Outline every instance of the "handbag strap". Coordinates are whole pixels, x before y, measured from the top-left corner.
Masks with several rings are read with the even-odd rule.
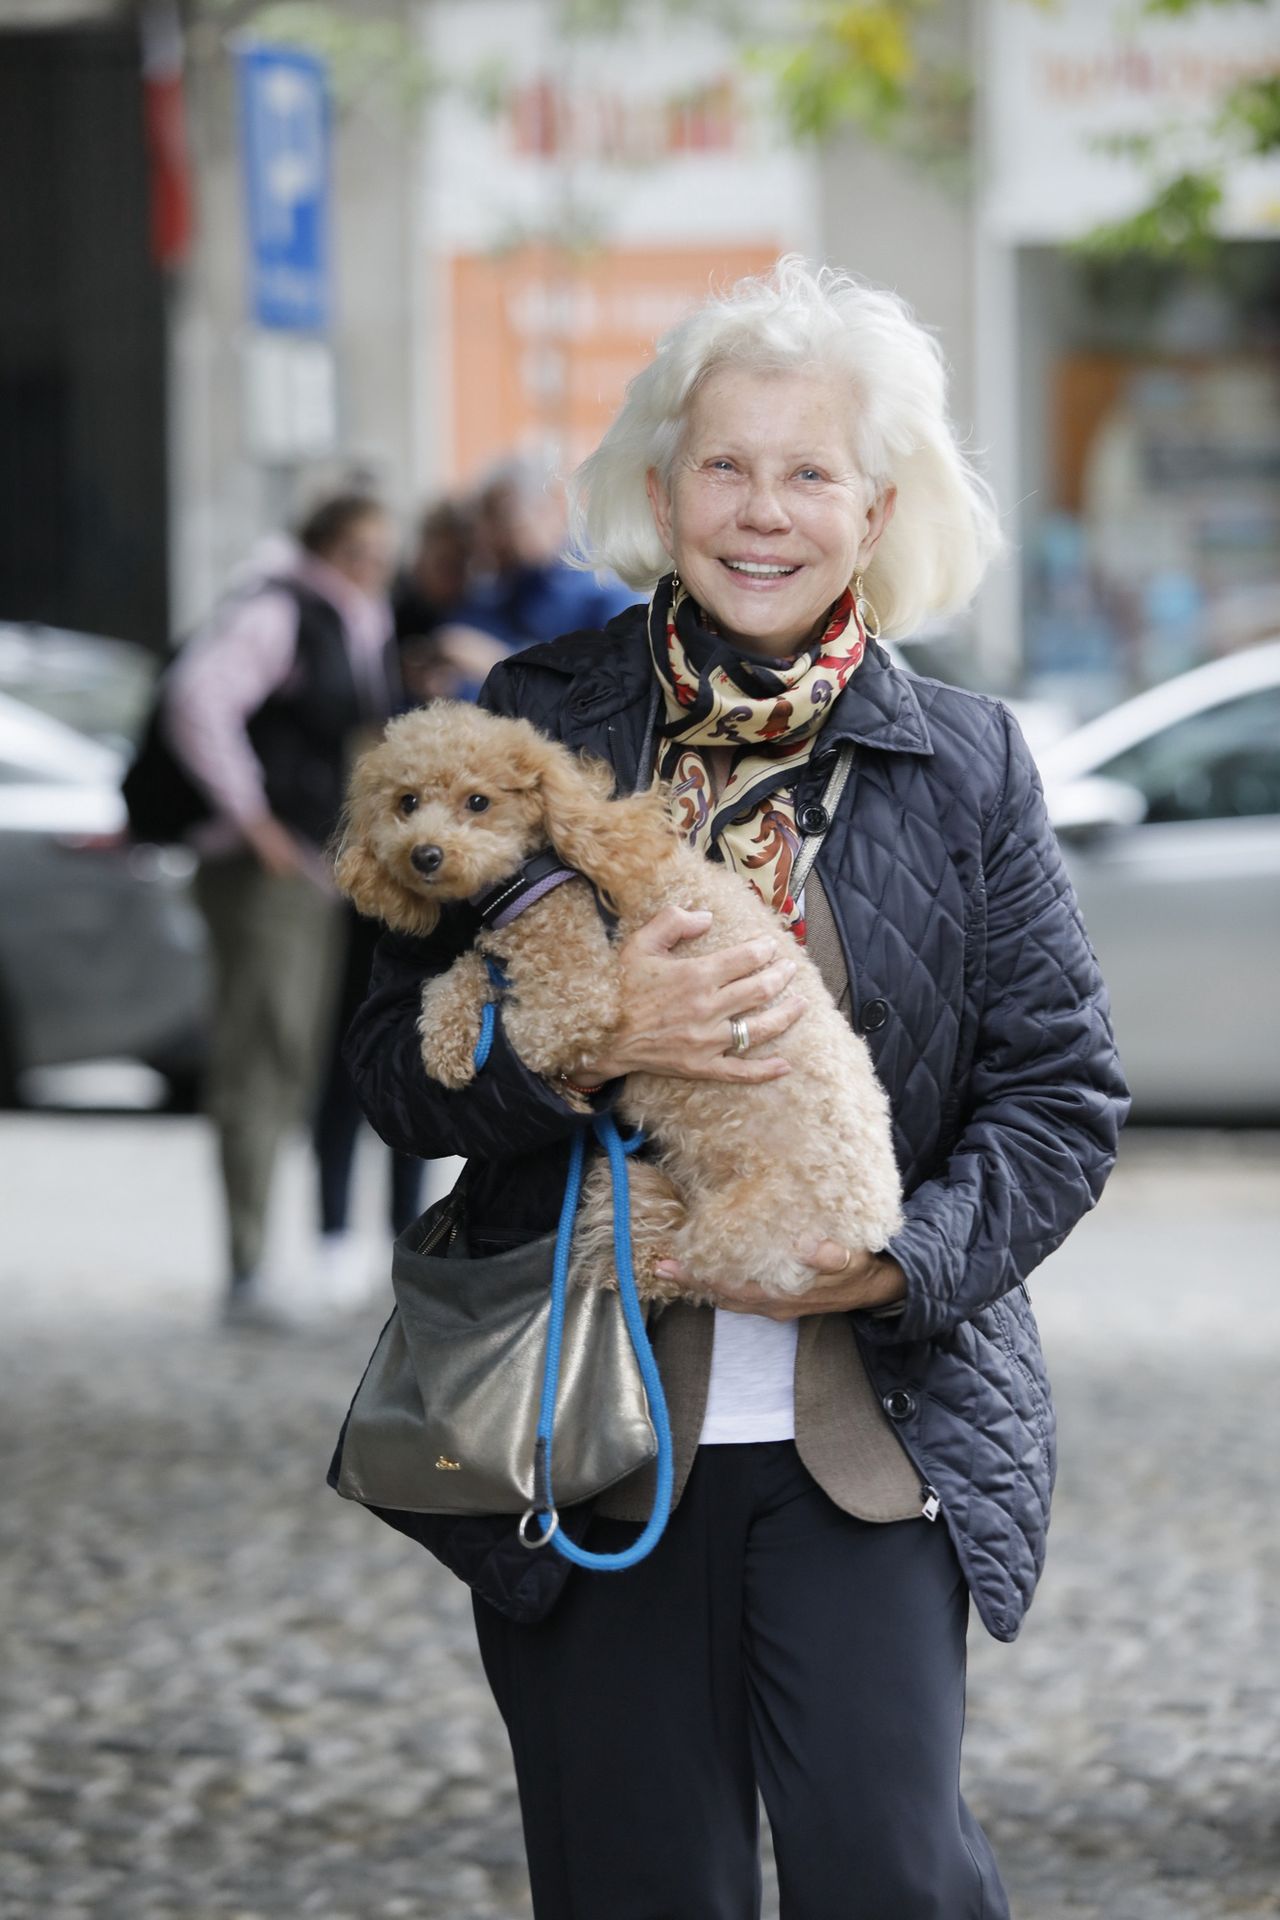
[[[788,884],[792,895],[797,901],[834,817],[835,811],[851,773],[855,750],[854,742],[845,740],[836,750],[836,760],[821,797],[819,808],[824,817],[819,829],[806,835],[791,871]]]

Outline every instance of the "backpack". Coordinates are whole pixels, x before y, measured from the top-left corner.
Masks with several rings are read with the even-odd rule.
[[[196,783],[169,742],[167,730],[167,698],[174,670],[187,649],[245,602],[266,588],[291,584],[263,574],[227,591],[207,617],[178,643],[153,686],[151,702],[134,757],[120,787],[133,839],[160,845],[182,842],[191,830],[214,817],[214,809],[203,789]]]
[[[168,742],[166,700],[173,662],[160,673],[153,691],[152,702],[134,759],[122,781],[122,793],[127,811],[130,831],[134,839],[163,845],[181,841],[195,826],[212,817],[213,809],[203,790],[197,786]]]

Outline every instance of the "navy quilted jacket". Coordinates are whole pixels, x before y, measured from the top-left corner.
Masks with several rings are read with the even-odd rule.
[[[1103,984],[1043,804],[1038,777],[1017,725],[1002,704],[900,671],[873,645],[828,717],[798,799],[818,798],[838,740],[857,742],[852,774],[818,861],[844,945],[854,1011],[892,1105],[896,1151],[905,1187],[905,1226],[888,1249],[908,1277],[906,1309],[894,1319],[853,1316],[868,1371],[923,1479],[935,1487],[983,1622],[1000,1639],[1016,1634],[1043,1564],[1055,1455],[1055,1419],[1025,1278],[1099,1199],[1128,1107]],[[347,1053],[366,1113],[391,1145],[427,1156],[461,1153],[473,1161],[468,1206],[472,1250],[507,1246],[554,1227],[574,1113],[498,1039],[483,1077],[453,1094],[426,1079],[414,1030],[423,976],[448,966],[473,933],[468,909],[457,910],[427,943],[385,936],[368,998],[351,1031]],[[624,790],[648,775],[656,707],[641,608],[629,609],[601,633],[576,634],[515,656],[492,673],[482,700],[611,763]],[[441,1556],[472,1578],[459,1542]],[[522,1573],[519,1549],[498,1567]]]

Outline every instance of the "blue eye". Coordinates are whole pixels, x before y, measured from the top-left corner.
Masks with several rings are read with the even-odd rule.
[[[819,470],[811,467],[807,467],[799,470],[798,477],[802,479],[807,479],[820,480],[822,476]]]

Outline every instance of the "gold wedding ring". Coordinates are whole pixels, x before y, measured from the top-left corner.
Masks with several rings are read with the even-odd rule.
[[[750,1037],[747,1021],[739,1016],[732,1016],[729,1020],[731,1036],[730,1052],[736,1056],[745,1055],[750,1048]]]

